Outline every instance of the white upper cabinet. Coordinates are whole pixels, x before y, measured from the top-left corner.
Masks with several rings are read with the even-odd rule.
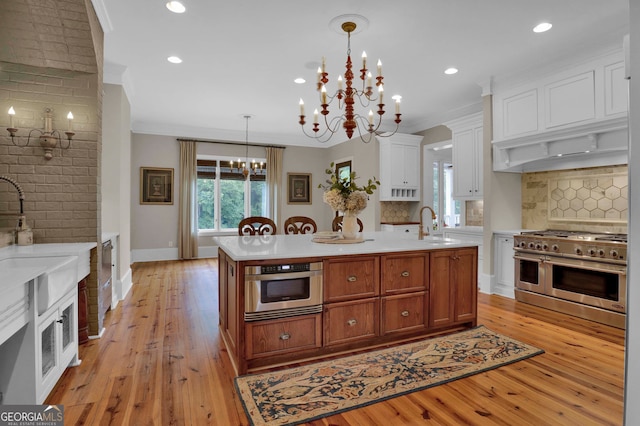
[[[420,201],[420,145],[424,136],[397,133],[388,137],[378,137],[380,149],[380,201]]]
[[[627,99],[628,85],[625,75],[623,52],[619,50],[605,54],[591,60],[520,85],[494,84],[493,93],[493,168],[497,171],[524,171],[549,170],[572,167],[567,161],[580,161],[574,165],[583,167],[624,163],[627,143],[626,131],[627,125]],[[569,160],[568,155],[577,157]]]
[[[452,132],[453,198],[457,199],[472,200],[483,199],[483,128],[482,113],[478,113],[444,123]]]

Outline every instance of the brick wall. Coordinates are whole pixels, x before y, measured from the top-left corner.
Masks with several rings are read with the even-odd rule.
[[[0,175],[6,175],[16,180],[23,188],[25,195],[24,209],[28,224],[33,230],[35,243],[101,242],[100,191],[103,34],[90,0],[0,0],[0,126]],[[62,142],[54,150],[52,159],[46,160],[35,131],[28,140],[29,129],[44,129],[44,109],[51,109],[54,115],[53,128],[61,130]],[[18,197],[14,188],[0,181],[0,229],[6,231],[15,226],[15,218],[10,216],[19,211]],[[99,250],[92,254],[91,273],[88,285],[89,297],[96,306],[98,275],[97,265],[101,254]],[[5,129],[9,123],[7,112],[10,106],[15,108],[14,126],[19,128],[14,145]],[[102,319],[96,318],[97,308],[89,305],[90,334],[97,335],[102,327]],[[69,111],[74,113],[73,129],[76,133],[69,147],[64,134],[68,124],[66,116]]]

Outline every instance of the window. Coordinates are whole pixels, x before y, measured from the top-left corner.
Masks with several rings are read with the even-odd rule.
[[[439,227],[451,227],[460,226],[461,208],[461,202],[452,198],[453,188],[453,169],[450,161],[442,160],[435,160],[433,164],[433,205],[437,215]]]
[[[242,173],[242,165],[232,159],[220,158],[197,159],[197,183],[198,229],[203,230],[221,231],[236,230],[241,219],[250,216],[268,216],[266,177],[266,165],[264,161],[254,160],[250,165],[251,171],[247,179]]]

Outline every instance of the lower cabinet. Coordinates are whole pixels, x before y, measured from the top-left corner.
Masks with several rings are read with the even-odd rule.
[[[233,261],[223,252],[219,252],[220,330],[238,375],[265,367],[289,364],[309,359],[317,359],[343,352],[363,349],[426,336],[459,326],[476,324],[477,281],[477,247],[446,250],[430,250],[372,255],[335,256],[323,259],[323,312],[291,317],[250,321],[244,319],[244,277],[242,271],[250,262]]]
[[[346,302],[333,303],[325,305],[324,311],[325,331],[325,344],[327,346],[351,342],[375,337],[379,335],[379,298],[368,298],[368,299]]]
[[[444,327],[459,323],[472,322],[475,326],[477,310],[477,248],[463,248],[461,249],[433,251],[430,256],[430,276],[429,325],[434,328]]]
[[[426,330],[428,326],[428,292],[422,292],[383,297],[382,301],[381,335],[388,335],[396,333],[411,332],[417,332]]]
[[[314,348],[320,348],[322,344],[322,314],[304,316],[266,321],[246,322],[246,354],[248,359],[270,356]]]

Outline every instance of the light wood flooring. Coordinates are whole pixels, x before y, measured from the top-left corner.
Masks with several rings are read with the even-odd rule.
[[[205,260],[143,263],[133,265],[133,290],[107,317],[104,335],[80,347],[81,365],[67,370],[45,403],[65,405],[65,424],[112,425],[247,425],[248,421],[234,389],[232,368],[218,330],[217,262],[214,258]],[[623,396],[624,331],[530,306],[507,298],[480,294],[478,324],[546,350],[544,354],[450,383],[315,421],[313,425],[615,425],[622,424]]]

